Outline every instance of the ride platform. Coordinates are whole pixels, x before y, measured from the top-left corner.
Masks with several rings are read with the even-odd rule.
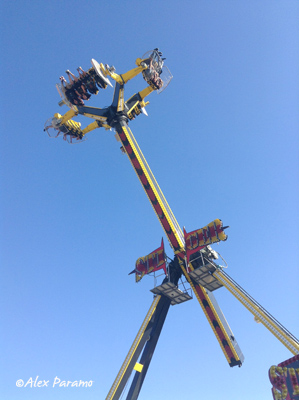
[[[163,284],[158,286],[153,289],[150,291],[156,295],[163,295],[171,299],[171,305],[176,305],[192,299],[192,297],[186,292],[181,291],[176,285],[170,282],[167,282]]]
[[[194,270],[189,273],[189,276],[199,285],[207,289],[211,292],[218,289],[223,286],[221,282],[214,277],[213,274],[217,269],[215,263],[214,263],[199,252],[195,254],[195,258],[190,260],[191,265],[193,266]]]

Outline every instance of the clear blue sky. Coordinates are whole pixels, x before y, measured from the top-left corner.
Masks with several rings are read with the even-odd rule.
[[[228,241],[215,247],[229,263],[228,273],[298,338],[299,333],[298,310],[298,287],[299,197],[298,184],[299,74],[299,2],[293,1],[141,1],[30,1],[1,2],[1,133],[1,329],[2,351],[0,367],[2,400],[92,400],[105,398],[152,301],[153,278],[146,277],[137,285],[129,274],[137,260],[159,246],[163,231],[126,156],[122,155],[113,133],[99,130],[88,135],[88,140],[80,145],[69,145],[61,139],[50,139],[43,131],[44,122],[56,112],[67,112],[58,106],[59,97],[55,85],[66,69],[89,68],[91,58],[116,67],[117,72],[122,73],[135,66],[135,58],[158,46],[167,58],[166,63],[173,75],[173,80],[165,92],[149,96],[148,117],[140,116],[130,126],[180,225],[189,231],[202,227],[217,217],[230,227]],[[224,288],[214,293],[245,356],[242,368],[229,367],[196,299],[171,308],[140,396],[141,400],[164,399],[180,400],[213,399],[231,400],[272,399],[267,369],[292,355]],[[37,377],[42,380],[93,380],[92,388],[16,388],[16,381]],[[102,107],[110,104],[113,90],[108,88],[93,99],[91,104]],[[146,86],[141,76],[126,86],[126,98]],[[167,244],[167,256],[174,256]],[[80,119],[84,126],[90,121]]]

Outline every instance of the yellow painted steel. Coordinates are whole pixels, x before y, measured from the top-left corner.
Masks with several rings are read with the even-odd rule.
[[[117,74],[113,72],[111,72],[107,69],[105,67],[102,62],[101,64],[100,62],[100,68],[102,72],[105,76],[109,75],[109,76],[121,85],[124,83],[120,75]]]
[[[170,217],[164,205],[166,203],[170,211],[170,208],[166,200],[163,195],[161,190],[158,185],[139,147],[136,141],[134,143],[128,132],[125,126],[122,127],[131,146],[145,175],[157,199],[159,204],[163,211],[168,223],[172,230],[177,240],[181,247],[185,246],[177,233],[177,227],[175,227],[172,221],[174,220],[176,223],[178,225],[173,214],[171,215],[172,219]],[[156,186],[159,189],[160,193],[156,190]],[[130,133],[133,138],[133,135],[130,129]],[[150,171],[151,175],[149,175],[147,171]],[[163,197],[163,202],[160,195],[161,194]],[[159,216],[156,214],[159,220],[160,220]],[[165,232],[167,236],[168,237],[167,231]],[[138,177],[138,173],[135,171]],[[143,159],[139,156],[141,155]],[[162,224],[163,230],[164,228]]]
[[[122,79],[124,83],[127,83],[127,81],[133,78],[139,74],[141,72],[147,68],[147,67],[138,66],[138,67],[131,70],[121,75]]]
[[[119,91],[119,94],[117,104],[117,112],[123,111],[124,109],[124,103],[125,105],[124,98],[124,87],[121,87]]]
[[[98,121],[104,122],[108,119],[107,118],[106,116],[101,116],[94,114],[87,113],[83,113],[84,116],[91,118],[95,120],[100,120]]]
[[[105,400],[112,400],[120,384],[125,373],[140,342],[151,318],[156,309],[159,302],[162,296],[156,296],[154,299],[152,304],[141,326],[133,343],[117,376]]]
[[[87,126],[82,130],[82,134],[84,135],[89,132],[95,129],[99,128],[99,125],[96,121],[92,123]]]
[[[150,86],[147,87],[141,91],[140,90],[139,94],[143,100],[146,96],[147,96],[152,92],[155,90]]]
[[[195,294],[200,305],[214,333],[223,352],[229,364],[230,362],[231,364],[231,360],[227,354],[227,353],[223,345],[213,324],[212,324],[208,315],[205,308],[202,303],[198,294],[188,274],[185,269],[182,261],[180,261],[180,265],[183,272],[194,293]],[[233,346],[230,346],[231,340],[228,335],[210,299],[208,295],[206,295],[205,290],[204,288],[199,285],[203,291],[205,296],[205,298],[213,312],[220,327],[234,356],[236,361],[239,361],[240,359],[238,355]]]
[[[126,83],[130,80],[136,76],[141,72],[146,69],[147,69],[147,66],[143,67],[144,66],[139,66],[126,72],[126,73],[120,75],[114,72],[112,72],[105,68],[103,64],[101,62],[100,66],[101,70],[105,76],[109,75],[110,77],[121,85],[125,84]]]
[[[75,111],[71,109],[66,113],[62,116],[58,113],[54,114],[54,117],[60,120],[60,125],[64,125],[66,128],[71,129],[76,131],[84,136],[85,134],[90,132],[95,129],[100,127],[98,123],[95,121],[87,126],[82,130],[81,129],[81,123],[75,121],[71,119],[74,115],[78,115]]]
[[[291,353],[295,355],[299,354],[299,345],[291,338],[268,316],[258,307],[252,302],[250,298],[240,291],[224,274],[219,271],[214,272],[214,277],[220,281],[226,288],[228,290],[257,318],[284,346],[288,348]]]
[[[81,123],[75,121],[70,119],[74,114],[73,115],[74,111],[73,110],[69,110],[67,113],[62,116],[58,113],[54,114],[54,116],[58,121],[59,119],[60,125],[58,126],[62,126],[62,125],[69,129],[74,131],[79,134],[83,133],[82,132],[81,127]]]
[[[64,124],[73,117],[77,115],[78,115],[78,114],[77,110],[70,109],[70,110],[65,113],[62,117],[61,122],[61,124]],[[60,117],[61,119],[61,116]]]

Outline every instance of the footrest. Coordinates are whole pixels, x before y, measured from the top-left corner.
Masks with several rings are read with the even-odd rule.
[[[177,286],[170,282],[168,282],[158,286],[151,290],[152,293],[159,295],[163,295],[171,299],[171,305],[175,305],[192,299],[192,298],[188,293],[184,292],[177,288]]]

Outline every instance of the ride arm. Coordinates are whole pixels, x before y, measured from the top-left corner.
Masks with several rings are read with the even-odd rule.
[[[64,124],[72,118],[77,115],[78,115],[78,111],[76,107],[74,105],[74,109],[71,109],[68,111],[62,116],[60,116],[61,120],[60,122],[62,125]],[[61,115],[59,114],[54,114],[57,115]]]
[[[147,87],[140,92],[138,93],[141,99],[144,100],[145,97],[149,95],[149,94],[155,90],[153,87],[149,86]]]
[[[95,121],[93,122],[87,126],[82,130],[82,134],[83,136],[88,133],[100,127],[101,127],[101,126],[98,121]]]
[[[149,199],[171,245],[175,252],[184,248],[184,237],[176,220],[168,204],[143,155],[129,127],[124,119],[118,122],[115,126],[116,132],[117,132],[125,150],[138,177]]]
[[[208,320],[228,362],[232,366],[242,364],[243,356],[236,351],[230,332],[226,330],[221,317],[216,310],[220,310],[219,306],[215,307],[216,301],[212,302],[207,291],[191,279],[185,268],[185,243],[184,236],[179,225],[174,216],[159,186],[146,161],[132,133],[125,120],[121,120],[115,127],[119,137],[134,169],[161,224],[172,248],[179,257],[181,269],[192,288]]]
[[[115,72],[114,68],[111,68],[108,66],[105,67],[101,62],[100,66],[101,70],[105,76],[109,75],[111,78],[121,85],[126,83],[130,80],[132,79],[144,70],[148,68],[147,64],[141,65],[137,67],[128,71],[125,73],[120,75],[116,73]]]

